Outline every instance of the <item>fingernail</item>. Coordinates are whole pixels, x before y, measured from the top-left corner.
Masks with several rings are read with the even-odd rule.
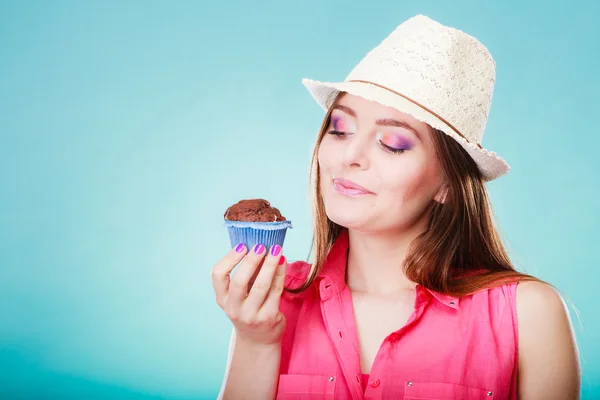
[[[279,263],[278,261],[278,265],[280,265],[280,266],[284,264],[286,259],[285,260],[285,256],[282,255],[280,258]]]
[[[265,248],[262,244],[256,244],[254,248],[255,255],[256,254],[262,254]]]
[[[243,252],[245,248],[245,247],[244,243],[240,243],[240,245],[239,243],[235,249],[236,252],[239,253]]]
[[[277,244],[272,247],[271,252],[272,256],[278,256],[281,250],[281,246]]]

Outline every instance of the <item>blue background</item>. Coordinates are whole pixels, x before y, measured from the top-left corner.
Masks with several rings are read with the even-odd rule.
[[[109,1],[0,1],[0,399],[183,399],[216,398],[223,374],[231,325],[214,301],[209,275],[211,267],[227,251],[229,243],[221,218],[227,206],[244,197],[266,197],[296,224],[287,239],[285,252],[289,259],[306,259],[311,239],[310,212],[307,194],[309,159],[323,113],[300,83],[302,77],[342,81],[351,68],[403,20],[420,13],[475,35],[489,48],[498,63],[496,90],[484,145],[508,159],[514,170],[489,186],[501,230],[518,268],[556,284],[568,298],[582,356],[584,399],[600,398],[600,328],[598,290],[599,185],[598,127],[592,123],[599,110],[600,3],[596,1],[554,2],[410,1],[268,1],[259,2]]]

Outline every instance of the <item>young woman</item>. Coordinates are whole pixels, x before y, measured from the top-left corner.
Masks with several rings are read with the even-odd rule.
[[[304,81],[314,98],[327,112],[313,153],[314,235],[314,260],[311,264],[299,261],[288,264],[279,247],[233,250],[212,268],[215,297],[234,325],[221,399],[526,399],[579,399],[580,372],[577,349],[565,304],[552,286],[515,270],[494,226],[485,183],[509,172],[506,161],[481,146],[495,79],[495,63],[486,48],[473,37],[420,15],[404,22],[358,64],[343,83]],[[239,264],[237,272],[230,277],[231,270]]]

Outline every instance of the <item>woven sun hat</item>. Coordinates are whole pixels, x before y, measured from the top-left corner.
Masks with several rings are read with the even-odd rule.
[[[341,92],[346,92],[399,110],[443,132],[457,141],[475,161],[487,182],[507,173],[510,169],[508,163],[494,152],[484,149],[481,144],[490,109],[495,80],[495,62],[487,48],[474,37],[457,29],[446,26],[424,15],[417,15],[402,23],[356,65],[343,82],[323,82],[304,78],[302,82],[322,108],[327,111]]]

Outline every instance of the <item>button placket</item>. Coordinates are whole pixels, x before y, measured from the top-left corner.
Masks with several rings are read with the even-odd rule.
[[[342,328],[343,322],[340,318],[343,313],[339,303],[335,296],[321,302],[321,310],[325,324],[330,337],[334,339],[333,342],[340,364],[343,375],[349,384],[352,380],[356,373],[360,371],[359,356],[356,349],[349,340],[346,340],[344,331]],[[349,385],[352,400],[363,399],[362,382],[362,377],[356,374],[356,384]]]

